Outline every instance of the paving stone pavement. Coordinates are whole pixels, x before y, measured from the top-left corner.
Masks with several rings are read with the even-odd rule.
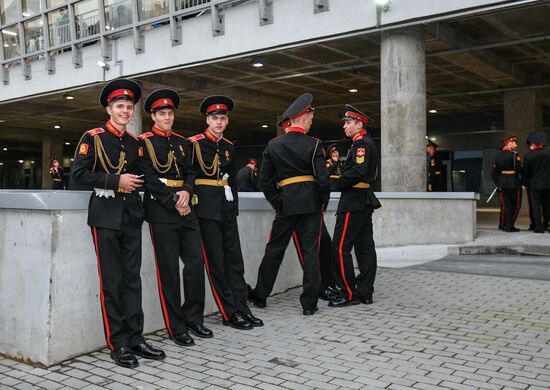
[[[196,346],[189,348],[178,347],[169,340],[163,330],[147,337],[155,345],[164,348],[168,356],[163,362],[140,360],[139,368],[131,370],[113,365],[106,349],[78,357],[47,369],[37,368],[0,357],[0,389],[104,389],[121,390],[152,389],[327,389],[550,389],[550,282],[542,281],[404,269],[380,269],[376,284],[375,304],[332,309],[320,300],[320,311],[314,316],[304,317],[298,306],[299,288],[268,299],[268,308],[254,310],[255,314],[266,322],[266,326],[249,331],[240,331],[222,326],[219,316],[208,317],[205,323],[215,332],[215,339],[198,339]]]

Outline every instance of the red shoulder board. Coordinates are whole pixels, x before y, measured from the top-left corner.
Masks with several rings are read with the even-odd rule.
[[[105,132],[106,131],[102,128],[97,128],[87,131],[87,134],[91,136]]]
[[[205,135],[203,134],[198,134],[196,135],[188,138],[189,143],[190,142],[194,142],[205,138]]]
[[[134,135],[128,131],[125,131],[125,135],[126,134],[132,138],[136,140],[138,140],[138,138]]]
[[[141,134],[138,138],[140,139],[144,139],[150,137],[154,135],[152,132],[149,132]]]
[[[232,145],[234,145],[233,142],[232,142],[226,138],[224,136],[223,139],[224,140],[228,143]]]
[[[175,132],[172,132],[172,135],[185,139],[185,137]]]

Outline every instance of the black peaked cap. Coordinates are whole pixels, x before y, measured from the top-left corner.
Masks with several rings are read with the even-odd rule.
[[[159,110],[164,109],[171,109],[176,110],[179,106],[180,102],[180,98],[177,92],[173,90],[169,89],[160,89],[151,93],[147,98],[144,103],[144,110],[149,113]],[[152,106],[158,101],[162,101],[153,110]]]
[[[108,97],[114,92],[118,90],[128,90],[132,92],[133,96],[133,102],[136,103],[140,100],[141,94],[141,89],[140,85],[135,82],[131,80],[125,79],[118,79],[110,82],[104,86],[102,91],[100,95],[100,103],[103,107],[107,107],[109,103]],[[124,93],[121,97],[128,99]]]
[[[232,99],[226,96],[220,95],[213,95],[209,96],[202,101],[200,105],[200,110],[201,114],[206,115],[215,115],[226,114],[232,111],[234,107],[234,103]],[[213,106],[217,106],[218,104],[221,107],[212,109],[207,112],[208,109]],[[224,105],[228,108],[226,109],[221,105]]]
[[[297,98],[286,110],[282,115],[283,118],[291,118],[303,111],[309,106],[311,106],[313,99],[313,95],[310,93],[304,93]]]

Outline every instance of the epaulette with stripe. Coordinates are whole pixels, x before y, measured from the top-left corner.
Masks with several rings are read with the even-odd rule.
[[[97,128],[90,130],[86,132],[88,135],[93,136],[97,134],[99,134],[104,132],[106,131],[102,128]]]
[[[172,135],[185,139],[185,137],[175,132],[172,132]]]
[[[187,139],[189,142],[194,142],[205,138],[205,135],[203,134],[197,134],[197,135],[190,137]]]
[[[232,145],[234,145],[233,142],[232,142],[226,138],[224,136],[223,139],[224,140],[228,143]]]
[[[154,135],[152,132],[149,132],[141,134],[138,138],[140,139],[144,139],[150,137]]]

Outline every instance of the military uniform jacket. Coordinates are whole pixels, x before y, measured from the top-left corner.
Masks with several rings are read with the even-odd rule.
[[[174,132],[166,132],[153,126],[152,130],[139,136],[140,144],[139,153],[144,160],[143,169],[145,176],[145,192],[143,201],[146,213],[145,220],[151,223],[179,223],[183,218],[175,208],[177,199],[175,195],[177,191],[186,190],[192,197],[194,185],[195,176],[186,138]],[[168,186],[159,179],[183,181],[185,185],[177,187]]]
[[[436,187],[442,187],[445,179],[443,175],[444,169],[442,160],[437,153],[432,157],[428,156],[428,184]]]
[[[116,197],[98,197],[95,191],[91,195],[88,212],[88,225],[97,227],[117,230],[121,228],[123,212],[126,208],[132,224],[141,225],[144,217],[144,210],[141,198],[138,191],[127,193],[118,192],[120,175],[126,173],[141,175],[141,159],[138,155],[139,141],[127,131],[121,133],[108,122],[104,127],[93,129],[83,134],[75,153],[72,173],[73,181],[90,189],[95,188],[113,190]]]
[[[496,186],[502,189],[515,189],[521,187],[521,158],[517,152],[509,150],[499,150],[496,155],[492,169],[491,176]]]
[[[330,187],[328,174],[325,163],[326,158],[319,140],[299,131],[292,131],[292,126],[287,133],[271,140],[264,151],[261,172],[261,187],[266,198],[277,212],[287,215],[305,214],[319,212],[327,205],[330,195]],[[287,185],[279,189],[277,183],[284,179],[306,175],[311,175],[315,177],[315,182],[303,182]]]
[[[238,190],[245,192],[254,192],[258,191],[258,174],[256,170],[252,169],[247,165],[239,170],[237,173]]]
[[[538,150],[533,150],[525,154],[524,158],[523,171],[525,185],[530,190],[550,190],[550,153],[543,149],[536,149]]]
[[[326,161],[326,165],[330,179],[330,189],[333,191],[339,191],[339,178],[342,174],[343,164],[340,160],[335,161],[331,158]]]
[[[339,188],[341,191],[341,196],[338,204],[337,213],[362,210],[368,205],[376,209],[381,206],[373,191],[372,186],[376,179],[378,171],[378,151],[371,137],[365,131],[361,131],[354,138],[353,142],[346,159],[339,182]],[[359,183],[369,183],[372,188],[352,188]]]
[[[228,181],[233,195],[234,200],[230,202],[226,200],[224,186],[195,185],[194,192],[197,196],[198,202],[195,207],[196,214],[200,218],[221,221],[225,212],[231,215],[238,215],[238,201],[237,182],[234,158],[235,157],[234,146],[232,142],[223,137],[218,140],[208,130],[192,137],[188,138],[193,168],[197,179],[222,180],[225,173],[229,175]]]

